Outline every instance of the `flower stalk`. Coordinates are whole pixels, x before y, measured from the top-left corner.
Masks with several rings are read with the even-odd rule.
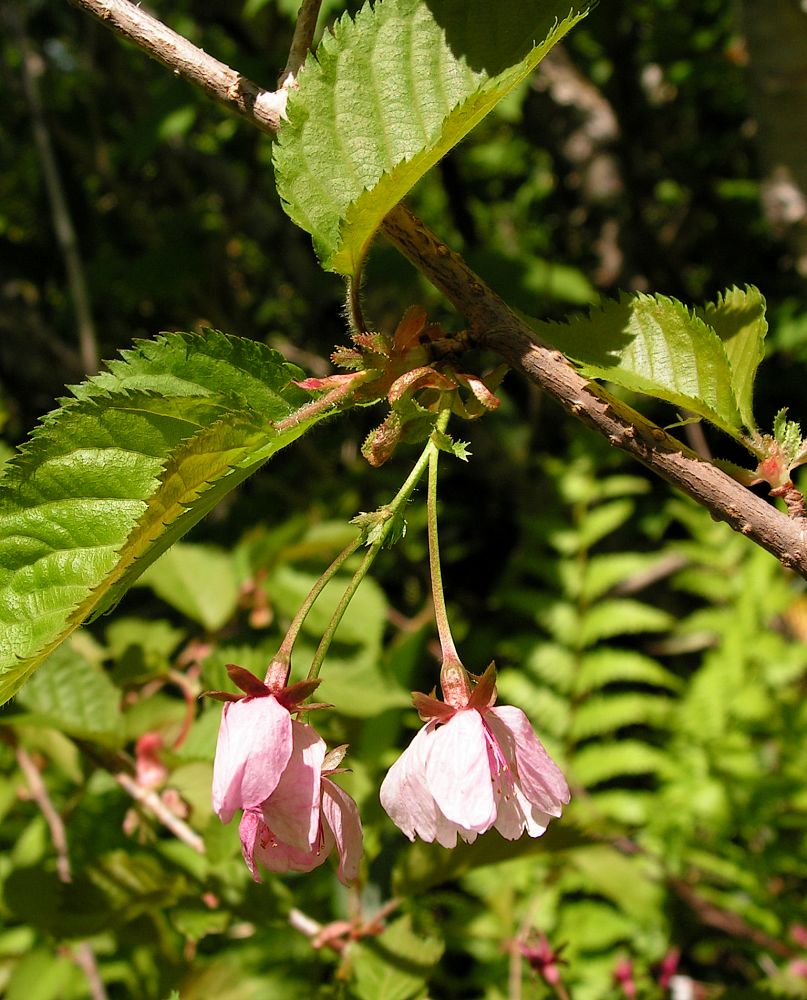
[[[406,480],[392,501],[384,509],[386,516],[354,575],[342,596],[327,626],[314,656],[307,677],[308,681],[318,678],[323,663],[338,627],[350,602],[359,586],[371,567],[376,557],[388,538],[400,514],[431,461],[438,454],[438,446],[431,437]],[[447,424],[450,410],[444,409],[439,415],[435,425],[437,432],[444,432]]]
[[[449,672],[464,671],[453,638],[448,617],[442,581],[441,565],[440,561],[437,516],[437,486],[439,451],[435,446],[429,457],[428,493],[427,498],[427,515],[430,571],[432,586],[435,619],[442,653],[443,671]]]

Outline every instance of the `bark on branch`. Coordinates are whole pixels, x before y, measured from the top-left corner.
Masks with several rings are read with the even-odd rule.
[[[452,303],[467,319],[471,335],[559,402],[568,411],[708,509],[712,514],[778,557],[782,564],[807,578],[807,519],[788,517],[696,454],[598,385],[584,379],[562,355],[537,343],[531,330],[457,255],[406,209],[399,205],[386,217],[382,228],[391,241]],[[280,124],[278,97],[286,94],[267,92],[196,47],[128,0],[69,0],[168,67],[265,132],[276,132]]]
[[[246,119],[262,131],[273,134],[277,132],[285,106],[287,91],[282,88],[276,92],[267,91],[196,46],[150,14],[140,6],[127,0],[69,0],[72,4],[90,14],[112,31],[135,45],[177,75],[200,88],[210,97]]]

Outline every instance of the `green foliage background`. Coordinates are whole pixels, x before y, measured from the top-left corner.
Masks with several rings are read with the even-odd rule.
[[[229,660],[260,672],[313,578],[352,535],[347,520],[388,500],[407,472],[408,452],[373,473],[358,455],[361,442],[380,416],[362,410],[319,426],[223,503],[144,576],[115,612],[72,636],[0,715],[0,990],[12,1000],[77,1000],[87,995],[86,979],[73,958],[89,940],[111,998],[309,998],[505,997],[550,995],[540,978],[510,956],[512,942],[534,929],[565,949],[564,977],[575,1000],[620,997],[611,975],[619,957],[633,958],[641,997],[660,997],[653,968],[672,947],[681,949],[681,971],[729,996],[807,996],[789,963],[802,953],[790,930],[804,920],[807,606],[801,581],[557,412],[553,405],[509,377],[500,412],[470,427],[471,463],[445,463],[441,525],[447,593],[468,668],[499,663],[501,700],[523,706],[575,786],[572,806],[542,840],[504,844],[495,833],[456,853],[404,840],[376,801],[382,774],[418,724],[407,695],[436,682],[421,504],[411,505],[408,534],[361,588],[326,666],[321,694],[339,707],[317,719],[329,744],[350,742],[352,771],[343,781],[362,807],[368,849],[361,903],[365,918],[394,894],[403,900],[382,936],[318,952],[288,922],[292,906],[324,924],[354,912],[330,869],[253,885],[240,858],[237,833],[211,816],[209,786],[219,707],[195,700],[199,690],[224,687]],[[620,286],[701,301],[733,284],[754,283],[767,297],[772,330],[757,389],[756,414],[763,427],[783,404],[799,420],[807,339],[803,284],[759,212],[760,177],[735,8],[726,1],[631,0],[613,11],[605,2],[565,42],[566,55],[612,106],[621,131],[606,147],[622,184],[592,194],[589,174],[566,144],[581,120],[540,81],[523,84],[416,188],[412,206],[510,302],[530,315],[554,319]],[[103,358],[161,330],[217,328],[273,346],[313,375],[343,336],[341,281],[317,268],[308,236],[287,222],[273,183],[269,142],[67,6],[30,2],[18,5],[44,65],[40,88],[87,275]],[[82,372],[76,353],[75,323],[19,77],[20,48],[4,34],[0,131],[0,383],[4,440],[9,450]],[[248,76],[269,83],[285,61],[293,3],[177,0],[152,6],[174,26]],[[168,796],[205,841],[204,857],[177,841],[133,804],[112,776],[141,735],[156,732],[164,741]],[[375,324],[389,330],[414,300],[454,329],[460,322],[389,246],[379,241],[369,257],[364,309]],[[32,756],[67,827],[74,881],[60,883],[51,836],[18,766],[17,747]],[[294,667],[300,676],[339,590],[331,586],[310,619]],[[615,226],[621,260],[605,268],[603,238]],[[705,429],[715,453],[740,461],[730,443]],[[658,403],[645,405],[662,424],[676,419]]]

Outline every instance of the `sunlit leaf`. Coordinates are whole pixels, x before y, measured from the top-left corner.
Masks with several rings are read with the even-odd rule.
[[[109,371],[73,389],[74,395],[45,417],[17,459],[6,468],[0,487],[0,701],[11,697],[43,659],[85,619],[112,606],[151,562],[207,513],[224,496],[275,453],[317,422],[317,416],[291,422],[279,431],[276,425],[308,400],[292,383],[300,372],[264,346],[211,332],[204,336],[173,334],[145,343],[109,365]]]
[[[346,16],[339,20],[304,67],[288,105],[289,122],[282,127],[274,156],[279,193],[291,218],[312,235],[324,267],[348,275],[355,274],[382,219],[435,163],[453,147],[535,68],[546,53],[586,14],[589,4],[570,0],[498,0],[383,0],[360,9],[354,21]]]
[[[573,316],[565,323],[534,322],[534,327],[539,336],[577,362],[584,374],[592,378],[606,380],[632,391],[656,397],[703,417],[734,437],[739,437],[743,419],[739,410],[727,348],[713,329],[679,302],[668,297],[621,293],[619,300],[611,300],[585,314]]]

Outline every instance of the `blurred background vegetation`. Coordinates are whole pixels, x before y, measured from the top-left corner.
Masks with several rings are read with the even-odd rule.
[[[408,844],[382,813],[376,792],[384,771],[417,724],[407,692],[434,686],[437,667],[420,503],[411,506],[407,538],[379,560],[338,635],[320,694],[339,707],[317,717],[328,743],[351,742],[352,773],[343,779],[365,817],[366,859],[361,893],[345,893],[329,868],[254,886],[241,860],[237,832],[211,816],[209,786],[219,707],[196,700],[201,690],[226,686],[226,661],[261,671],[308,586],[352,534],[346,521],[389,500],[409,469],[407,448],[373,472],[358,451],[379,413],[358,410],[320,427],[268,466],[151,569],[115,612],[76,635],[0,715],[0,991],[11,1000],[211,998],[536,998],[555,995],[534,952],[541,935],[565,958],[560,975],[574,1000],[671,996],[671,972],[678,997],[807,997],[807,819],[806,600],[802,582],[510,377],[499,412],[456,433],[471,440],[470,464],[444,463],[441,528],[448,599],[468,669],[498,662],[501,700],[522,705],[571,780],[574,803],[542,840],[507,844],[492,833],[467,850]],[[769,354],[758,380],[757,412],[764,428],[783,405],[799,420],[807,361],[807,130],[807,14],[797,0],[630,0],[601,4],[556,53],[417,188],[410,204],[512,304],[533,316],[560,317],[622,287],[704,301],[732,283],[757,285],[769,301]],[[122,348],[162,330],[217,328],[275,346],[313,375],[328,372],[328,353],[345,339],[341,280],[318,269],[308,238],[283,215],[273,185],[270,143],[67,4],[11,0],[0,15],[0,417],[6,457],[64,391]],[[285,62],[296,7],[295,0],[154,0],[150,9],[208,51],[269,88]],[[413,301],[455,331],[462,323],[390,246],[379,241],[369,263],[363,303],[371,323],[390,330]],[[203,839],[204,855],[177,839],[127,792],[137,780]],[[294,668],[303,669],[339,587],[330,588],[308,625]],[[740,460],[715,430],[679,429],[700,452]],[[353,921],[353,940],[314,948],[308,938],[334,919]],[[381,937],[360,930],[389,899],[400,899]],[[42,802],[65,821],[67,848],[59,847]],[[325,0],[323,22],[359,5]],[[49,147],[62,206],[45,180]],[[661,424],[676,415],[640,401]]]

